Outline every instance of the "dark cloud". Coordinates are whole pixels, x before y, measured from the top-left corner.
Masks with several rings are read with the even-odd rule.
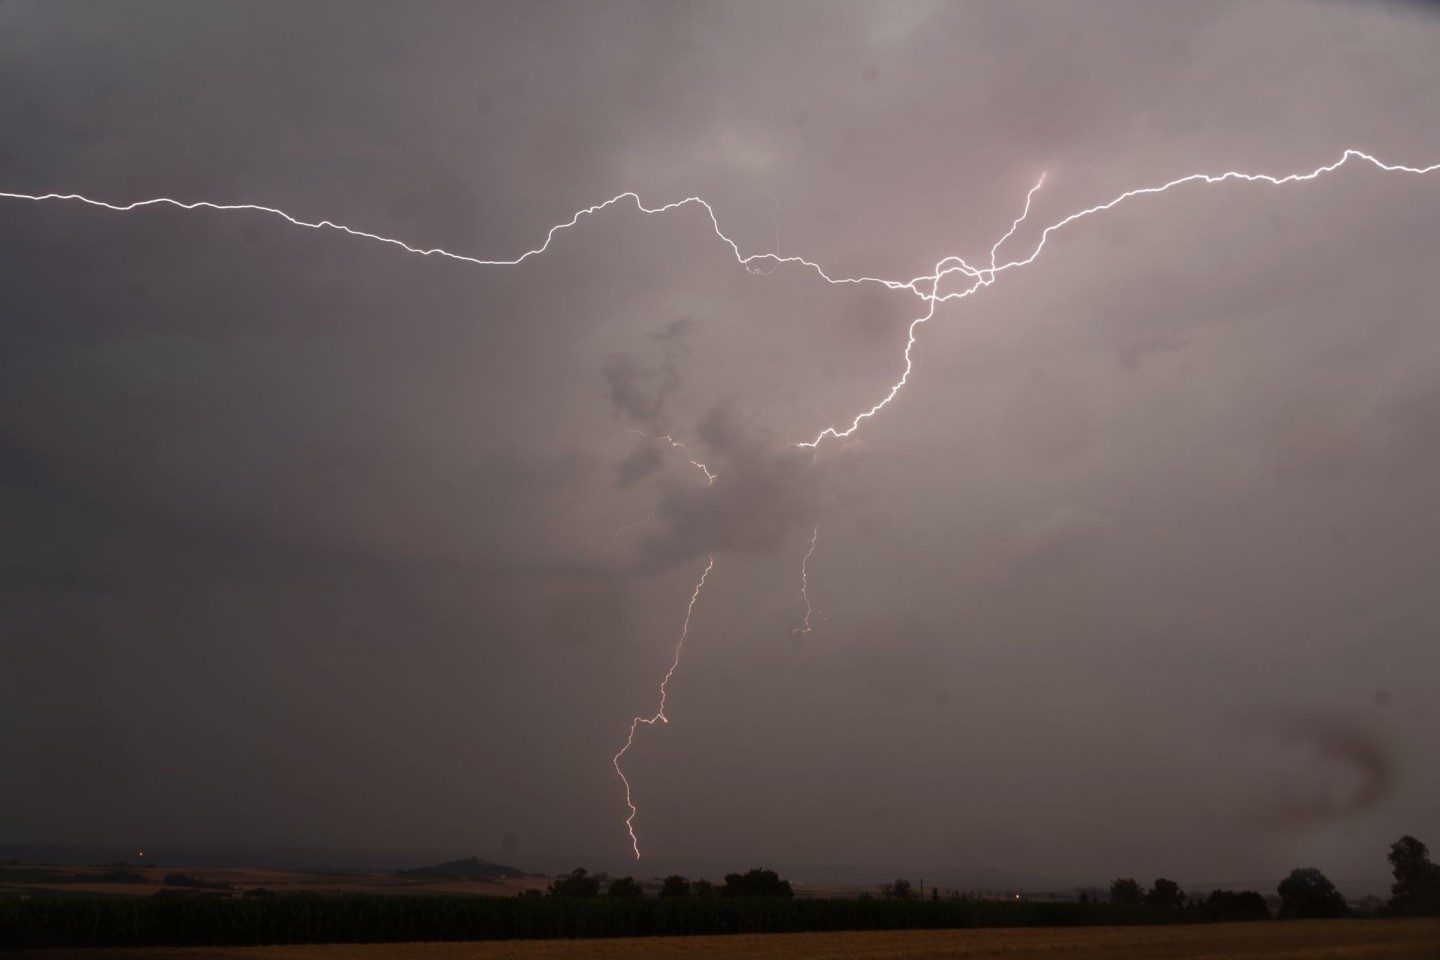
[[[631,423],[652,430],[665,429],[664,402],[679,386],[679,377],[673,366],[668,364],[660,368],[645,367],[627,355],[611,357],[601,370],[609,388],[611,402],[616,413]]]
[[[716,551],[745,554],[773,554],[797,530],[814,525],[824,505],[823,472],[813,451],[779,443],[764,431],[745,421],[732,404],[723,404],[711,410],[697,426],[696,435],[705,452],[705,465],[716,477],[713,483],[700,483],[691,478],[666,485],[658,513],[665,532],[647,538],[641,545],[643,567],[663,566]]]
[[[1273,735],[1284,756],[1274,767],[1282,779],[1272,783],[1263,804],[1254,814],[1261,828],[1306,828],[1328,823],[1359,819],[1384,801],[1394,785],[1394,761],[1382,741],[1372,732],[1342,717],[1311,716],[1269,721],[1261,728]]]

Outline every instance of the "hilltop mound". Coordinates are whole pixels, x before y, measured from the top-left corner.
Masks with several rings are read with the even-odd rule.
[[[401,876],[456,880],[497,880],[524,877],[526,873],[514,867],[494,863],[475,857],[465,859],[449,861],[432,866],[396,871]]]

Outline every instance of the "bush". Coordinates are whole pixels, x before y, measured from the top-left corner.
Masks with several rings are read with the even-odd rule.
[[[1296,868],[1276,887],[1283,903],[1278,915],[1281,919],[1341,917],[1349,913],[1343,897],[1333,884],[1320,870],[1313,868]]]
[[[775,871],[756,867],[745,874],[726,874],[724,886],[719,893],[725,897],[768,898],[793,898],[793,890],[789,882],[780,879]]]
[[[1245,921],[1270,919],[1270,911],[1262,895],[1255,891],[1238,892],[1221,890],[1214,890],[1204,902],[1205,918],[1212,922]]]

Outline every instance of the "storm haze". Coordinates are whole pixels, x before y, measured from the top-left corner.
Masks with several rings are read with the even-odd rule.
[[[647,216],[628,200],[584,217],[518,266],[478,266],[254,212],[0,201],[0,842],[407,849],[646,872],[646,861],[896,867],[989,865],[1021,874],[1273,882],[1297,864],[1376,884],[1396,836],[1440,837],[1440,759],[1433,747],[1440,679],[1440,431],[1440,173],[1386,172],[1355,158],[1310,182],[1190,184],[1123,203],[1053,233],[1040,256],[919,325],[908,385],[850,437],[797,447],[875,405],[902,373],[908,325],[927,308],[912,291],[829,283],[800,264],[737,260],[697,203]],[[515,260],[580,210],[633,190],[649,208],[700,196],[744,255],[804,256],[834,277],[923,278],[948,254],[981,266],[1045,176],[1000,263],[1033,252],[1043,227],[1130,190],[1200,173],[1306,174],[1354,149],[1411,168],[1440,163],[1440,18],[1422,4],[882,3],[9,3],[0,4],[0,192],[255,205],[484,260]],[[660,725],[641,726],[625,759],[644,861],[631,868],[624,793],[611,761],[634,717],[653,715],[691,593],[712,556]]]

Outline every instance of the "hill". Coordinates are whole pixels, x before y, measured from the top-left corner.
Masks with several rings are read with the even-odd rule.
[[[513,867],[494,863],[475,857],[445,862],[433,866],[397,871],[398,876],[454,880],[499,880],[525,877],[525,872]]]

